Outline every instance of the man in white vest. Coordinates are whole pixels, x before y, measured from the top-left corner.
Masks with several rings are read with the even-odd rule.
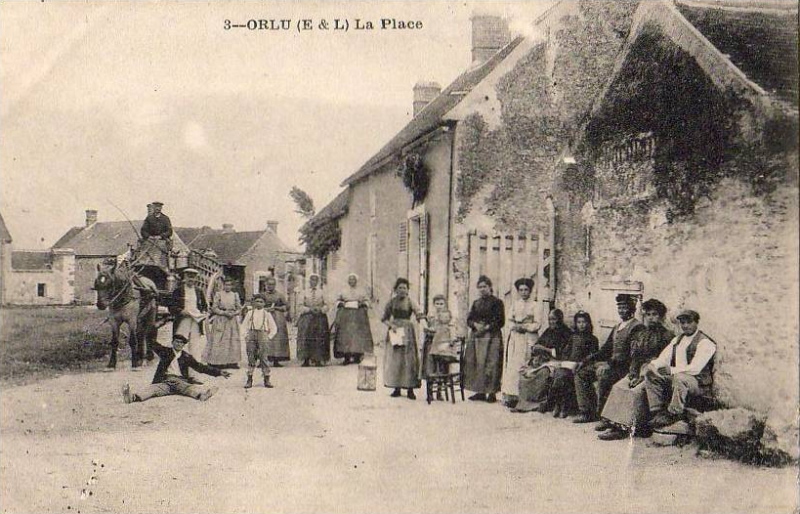
[[[682,334],[674,338],[658,357],[649,364],[645,377],[645,385],[651,417],[650,426],[656,428],[668,426],[683,419],[686,403],[689,396],[702,396],[710,394],[713,383],[713,368],[716,343],[698,328],[700,316],[695,310],[684,310],[677,317],[681,327]]]

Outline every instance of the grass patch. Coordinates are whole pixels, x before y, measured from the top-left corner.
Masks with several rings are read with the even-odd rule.
[[[103,323],[107,313],[86,307],[7,307],[0,310],[0,381],[15,384],[25,383],[53,376],[60,372],[96,369],[104,364],[99,360],[109,356],[110,329],[107,323]],[[120,344],[120,351],[127,350],[127,344]]]

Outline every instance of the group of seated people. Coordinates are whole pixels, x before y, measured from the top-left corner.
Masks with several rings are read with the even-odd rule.
[[[565,326],[563,312],[557,309],[549,313],[549,326],[530,347],[530,358],[519,374],[518,396],[506,396],[506,404],[514,412],[553,412],[554,417],[564,418],[575,414],[574,423],[598,423],[595,428],[601,440],[623,439],[631,435],[647,436],[652,430],[669,426],[684,419],[688,401],[693,397],[705,398],[711,395],[713,366],[716,343],[698,328],[700,315],[694,310],[683,310],[676,316],[682,332],[677,336],[663,325],[668,308],[656,298],[642,303],[643,323],[635,318],[636,300],[634,296],[621,294],[616,297],[617,310],[621,320],[613,329],[602,347],[593,333],[592,317],[586,312],[580,310],[574,315],[572,328]]]

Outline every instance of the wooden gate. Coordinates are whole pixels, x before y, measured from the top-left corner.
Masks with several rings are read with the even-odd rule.
[[[554,255],[549,238],[535,235],[516,235],[503,233],[487,234],[473,231],[469,233],[469,305],[478,298],[477,283],[478,277],[485,275],[492,280],[494,287],[494,294],[505,303],[507,314],[516,298],[514,283],[518,278],[525,277],[533,278],[535,284],[532,298],[539,304],[538,321],[546,327],[546,318],[554,298]]]

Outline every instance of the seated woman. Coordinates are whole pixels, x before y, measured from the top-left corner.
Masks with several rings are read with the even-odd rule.
[[[599,350],[599,341],[593,333],[593,326],[591,316],[584,311],[578,311],[573,318],[574,330],[570,340],[568,351],[565,352],[566,358],[557,369],[553,370],[553,379],[547,403],[538,410],[543,413],[553,407],[555,417],[565,418],[572,413],[577,411],[577,402],[574,384],[574,371],[578,363],[591,354]]]
[[[604,422],[597,429],[608,429],[597,436],[602,440],[617,440],[626,438],[632,432],[641,434],[647,432],[648,405],[644,382],[644,375],[650,362],[659,356],[663,349],[668,346],[675,334],[662,325],[668,308],[657,299],[650,299],[642,304],[645,329],[635,332],[631,337],[631,362],[628,375],[614,384],[601,414]]]
[[[337,297],[337,310],[334,325],[334,358],[344,358],[342,365],[347,365],[352,362],[359,363],[364,353],[373,353],[373,341],[368,316],[369,300],[365,291],[358,287],[358,276],[352,272],[348,277],[348,287]]]
[[[537,342],[540,325],[535,318],[537,304],[531,297],[534,281],[526,276],[515,281],[514,285],[518,293],[519,297],[512,305],[509,321],[510,327],[505,349],[502,385],[503,404],[511,409],[518,403],[519,393],[519,372],[529,359],[530,351]]]
[[[527,364],[519,372],[519,399],[517,405],[511,410],[515,413],[536,411],[547,399],[551,382],[552,371],[548,366],[541,366],[553,359],[562,360],[568,352],[572,331],[565,325],[563,312],[559,309],[553,309],[548,316],[549,327],[542,333],[537,342],[531,350],[531,356]]]

